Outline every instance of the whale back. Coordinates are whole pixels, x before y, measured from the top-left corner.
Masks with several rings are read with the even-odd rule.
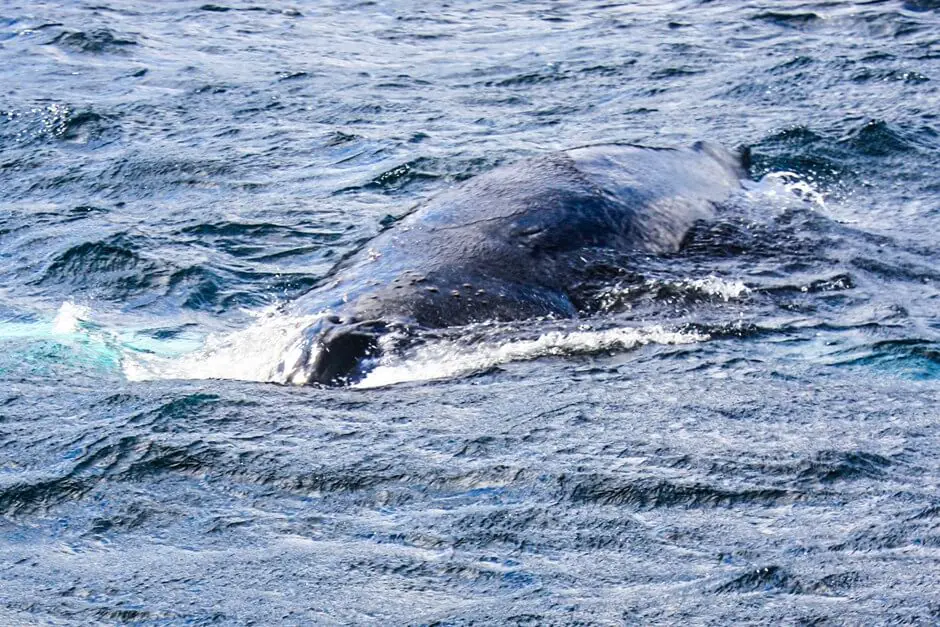
[[[678,251],[685,236],[697,221],[713,218],[716,206],[738,188],[744,172],[740,158],[716,145],[701,143],[685,149],[651,148],[629,145],[588,146],[536,157],[497,168],[443,192],[375,238],[331,272],[328,283],[299,299],[294,307],[300,314],[331,310],[335,321],[326,333],[311,329],[307,342],[318,343],[323,350],[313,351],[321,360],[342,355],[342,367],[318,363],[311,370],[321,382],[335,382],[347,376],[356,350],[373,355],[378,344],[375,338],[389,328],[438,328],[490,320],[515,320],[546,316],[565,318],[579,315],[570,293],[595,256],[618,252],[666,253]]]

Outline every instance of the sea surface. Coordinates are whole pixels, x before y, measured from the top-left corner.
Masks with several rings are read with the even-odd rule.
[[[0,625],[660,624],[937,625],[940,621],[940,5],[934,0],[842,2],[747,1],[362,1],[0,0]],[[679,254],[640,257],[598,287],[597,307],[579,319],[476,325],[386,359],[354,388],[301,387],[279,380],[275,368],[308,320],[286,315],[284,305],[325,280],[334,264],[433,195],[500,164],[560,149],[606,142],[685,147],[699,139],[752,148],[751,177],[711,222],[698,225]]]

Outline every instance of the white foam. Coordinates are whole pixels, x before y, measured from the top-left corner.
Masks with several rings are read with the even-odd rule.
[[[719,297],[726,302],[743,297],[750,294],[751,290],[741,281],[732,281],[712,275],[699,279],[689,279],[678,283],[681,287],[686,287],[707,295]]]
[[[776,206],[782,202],[785,207],[788,202],[810,203],[821,209],[826,209],[826,204],[823,194],[814,188],[811,181],[795,173],[787,171],[779,171],[765,174],[758,182],[750,181],[745,183],[746,195],[752,199],[763,197],[771,198]]]
[[[669,331],[659,325],[646,328],[622,328],[594,331],[548,332],[533,340],[511,340],[499,343],[485,342],[473,345],[467,345],[452,341],[439,341],[427,344],[404,356],[391,355],[382,358],[373,370],[354,387],[365,388],[381,387],[403,382],[424,381],[455,377],[485,370],[494,366],[516,361],[530,360],[545,356],[581,354],[607,350],[625,350],[648,344],[688,344],[707,340],[708,336],[701,333]]]
[[[667,288],[668,292],[683,294],[698,294],[708,297],[717,297],[727,302],[745,297],[751,293],[751,289],[742,281],[725,279],[714,275],[709,275],[704,278],[671,280],[650,279],[640,284],[626,285],[615,285],[604,289],[598,296],[599,306],[602,311],[608,311],[624,306],[629,307],[629,302],[623,303],[633,293],[643,294],[657,291],[662,288]]]
[[[70,301],[65,301],[61,305],[53,322],[53,332],[60,334],[67,334],[79,332],[81,323],[90,320],[91,316],[91,312],[90,308],[81,305],[77,305]]]
[[[207,337],[202,348],[179,357],[165,357],[147,354],[126,353],[123,365],[125,375],[129,380],[138,381],[164,379],[228,379],[263,382],[292,383],[302,382],[302,376],[293,382],[290,378],[303,354],[302,343],[304,330],[316,322],[322,315],[293,317],[278,313],[273,308],[260,313],[258,321],[244,329],[230,333],[212,334]]]

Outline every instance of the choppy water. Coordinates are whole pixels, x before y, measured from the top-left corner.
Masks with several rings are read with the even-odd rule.
[[[14,624],[602,623],[936,624],[940,619],[940,250],[940,6],[935,2],[584,2],[378,3],[6,2],[0,3],[0,527],[0,623]],[[433,193],[499,164],[555,149],[611,141],[683,146],[705,138],[754,149],[753,181],[676,256],[640,260],[624,274],[599,278],[597,314],[571,323],[547,321],[468,328],[378,365],[360,389],[316,389],[266,383],[303,324],[277,308],[322,280],[336,261]]]

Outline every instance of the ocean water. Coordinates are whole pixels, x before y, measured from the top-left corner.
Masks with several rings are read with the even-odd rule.
[[[0,439],[0,620],[1,624],[938,624],[940,617],[940,4],[931,0],[843,2],[460,2],[36,1],[0,1]],[[604,142],[683,146],[704,139],[752,148],[751,180],[674,255],[645,257],[598,283],[597,307],[575,321],[538,320],[457,328],[405,353],[389,355],[352,388],[301,387],[278,378],[276,367],[319,312],[290,317],[282,307],[325,279],[335,263],[432,195],[501,164],[553,150]]]

